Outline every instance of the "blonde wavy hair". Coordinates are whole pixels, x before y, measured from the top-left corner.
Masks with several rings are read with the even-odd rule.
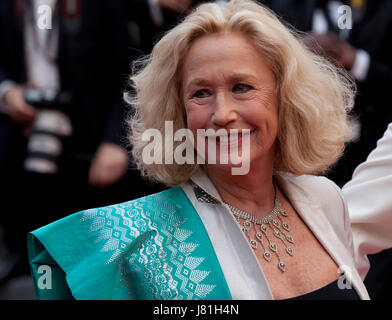
[[[234,0],[224,3],[208,3],[199,6],[180,23],[167,33],[155,45],[152,54],[135,62],[131,82],[134,93],[125,93],[125,100],[131,105],[133,113],[128,120],[130,129],[129,140],[132,146],[132,154],[138,168],[145,177],[170,185],[177,185],[188,180],[201,166],[197,164],[144,164],[142,157],[143,148],[150,143],[142,141],[142,135],[145,130],[151,128],[158,129],[164,138],[165,119],[173,121],[173,131],[187,127],[185,110],[181,98],[180,71],[185,56],[195,40],[206,35],[228,32],[240,33],[253,44],[268,61],[277,80],[279,88],[277,151],[275,159],[275,170],[289,172],[295,175],[325,173],[339,158],[344,150],[345,143],[353,137],[353,126],[349,120],[348,114],[353,107],[355,92],[355,85],[345,72],[335,67],[325,59],[313,53],[306,48],[297,32],[284,24],[268,9],[252,1],[246,0]],[[161,145],[163,155],[168,151]]]

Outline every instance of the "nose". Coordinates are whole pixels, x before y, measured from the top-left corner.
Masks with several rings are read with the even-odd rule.
[[[216,126],[221,127],[225,127],[231,122],[235,121],[238,117],[236,109],[231,99],[230,95],[224,92],[219,92],[216,96],[215,102],[215,106],[214,111],[212,117],[212,121]]]

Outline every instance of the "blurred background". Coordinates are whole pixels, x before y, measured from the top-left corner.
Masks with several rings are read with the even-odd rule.
[[[122,98],[123,91],[129,90],[128,81],[132,61],[150,52],[154,44],[160,37],[202,1],[180,0],[0,0],[0,269],[0,299],[35,299],[28,267],[26,237],[28,232],[80,210],[122,202],[163,190],[164,186],[142,180],[130,157],[124,120],[131,111]],[[392,81],[392,50],[390,45],[392,34],[392,0],[360,0],[344,1],[312,0],[269,0],[259,2],[269,7],[280,16],[282,21],[293,26],[300,32],[304,42],[311,50],[325,56],[338,66],[347,70],[359,87],[353,116],[360,124],[356,140],[348,146],[343,158],[327,175],[341,187],[350,179],[354,168],[365,159],[392,120],[392,113],[388,90]],[[386,299],[392,296],[392,252],[388,250],[370,257],[373,267],[365,281],[372,299]]]

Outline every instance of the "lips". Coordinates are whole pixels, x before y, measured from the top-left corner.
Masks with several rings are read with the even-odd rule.
[[[216,144],[221,145],[231,145],[236,144],[242,142],[242,141],[246,136],[250,136],[254,131],[254,130],[251,131],[247,130],[243,132],[242,131],[237,134],[221,135],[210,137],[207,138],[212,139],[216,139]]]

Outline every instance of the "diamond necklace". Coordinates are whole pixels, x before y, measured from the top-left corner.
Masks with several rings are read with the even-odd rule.
[[[269,249],[278,257],[278,267],[282,272],[286,272],[286,264],[282,259],[278,251],[276,243],[272,241],[270,236],[268,234],[268,227],[271,229],[274,236],[282,241],[285,246],[286,253],[292,256],[294,255],[293,248],[288,243],[293,244],[295,239],[287,232],[290,232],[290,225],[284,220],[288,215],[286,211],[281,205],[275,183],[273,183],[275,195],[274,200],[274,206],[271,212],[265,216],[260,218],[250,213],[241,210],[225,202],[224,202],[230,209],[240,226],[242,230],[246,235],[251,246],[255,250],[258,248],[259,242],[264,251],[263,256],[267,262],[271,262],[272,255]],[[251,236],[250,231],[252,227],[254,228],[256,240]],[[268,246],[264,241],[264,237],[268,242]],[[241,224],[240,219],[245,221]]]

